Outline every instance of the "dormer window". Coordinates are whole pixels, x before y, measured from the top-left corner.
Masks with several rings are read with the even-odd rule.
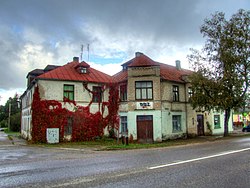
[[[126,71],[127,69],[127,65],[123,65],[122,68],[123,66],[123,71]]]
[[[87,68],[83,67],[79,67],[79,69],[80,73],[85,74],[87,73]]]
[[[82,62],[78,64],[75,66],[75,68],[78,72],[78,73],[82,74],[86,74],[90,71],[88,70],[90,66],[85,62]]]

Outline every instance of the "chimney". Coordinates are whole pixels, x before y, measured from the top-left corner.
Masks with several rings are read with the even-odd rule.
[[[73,61],[75,62],[79,62],[79,57],[73,57]]]
[[[176,60],[175,63],[176,61],[176,68],[179,70],[181,70],[181,64],[180,60]]]
[[[139,52],[135,52],[135,57],[139,57],[140,56],[144,54],[140,52]]]

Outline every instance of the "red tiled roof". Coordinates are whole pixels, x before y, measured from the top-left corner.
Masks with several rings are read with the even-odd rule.
[[[125,66],[127,65],[129,67],[144,67],[155,66],[159,66],[159,64],[154,61],[147,56],[143,54],[142,54],[138,56],[123,64],[122,66],[125,65]]]
[[[79,73],[76,69],[76,67],[80,65],[81,67],[81,63],[79,63],[75,61],[74,61],[51,71],[43,74],[37,77],[39,79],[58,80],[78,81],[83,81],[99,83],[111,83],[112,81],[112,77],[106,74],[94,69],[90,67],[88,68],[88,72],[86,73]],[[86,67],[88,64],[84,62],[82,64],[83,65]]]
[[[166,80],[178,82],[185,82],[182,78],[182,76],[184,76],[192,74],[192,71],[185,69],[178,69],[174,66],[169,65],[161,63],[159,63],[160,65],[160,72],[161,78]]]
[[[154,61],[145,55],[143,54],[142,54],[139,56],[134,58],[127,62],[121,65],[124,67],[135,67],[156,66],[160,66],[160,74],[162,79],[171,81],[184,83],[185,82],[182,78],[182,76],[189,75],[193,72],[192,71],[184,69],[178,69],[174,66],[169,65],[157,62]],[[112,76],[114,82],[123,82],[123,81],[127,80],[128,75],[127,70],[124,70]]]
[[[83,61],[82,62],[77,64],[75,68],[77,69],[79,67],[89,68],[90,66],[90,65]]]
[[[125,71],[121,71],[112,76],[112,78],[113,82],[117,82],[117,83],[126,81],[128,76],[127,70]]]

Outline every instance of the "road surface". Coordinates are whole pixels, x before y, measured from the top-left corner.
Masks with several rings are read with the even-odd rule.
[[[142,188],[151,187],[204,187],[208,188],[225,187],[250,187],[250,137],[238,137],[233,139],[182,146],[164,148],[118,151],[95,151],[83,149],[70,149],[50,148],[27,146],[19,146],[8,144],[0,145],[0,187],[144,187]]]

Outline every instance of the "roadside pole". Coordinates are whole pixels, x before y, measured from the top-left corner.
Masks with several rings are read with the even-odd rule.
[[[9,111],[8,124],[8,131],[10,131],[10,124],[11,110],[11,103],[9,103]]]

